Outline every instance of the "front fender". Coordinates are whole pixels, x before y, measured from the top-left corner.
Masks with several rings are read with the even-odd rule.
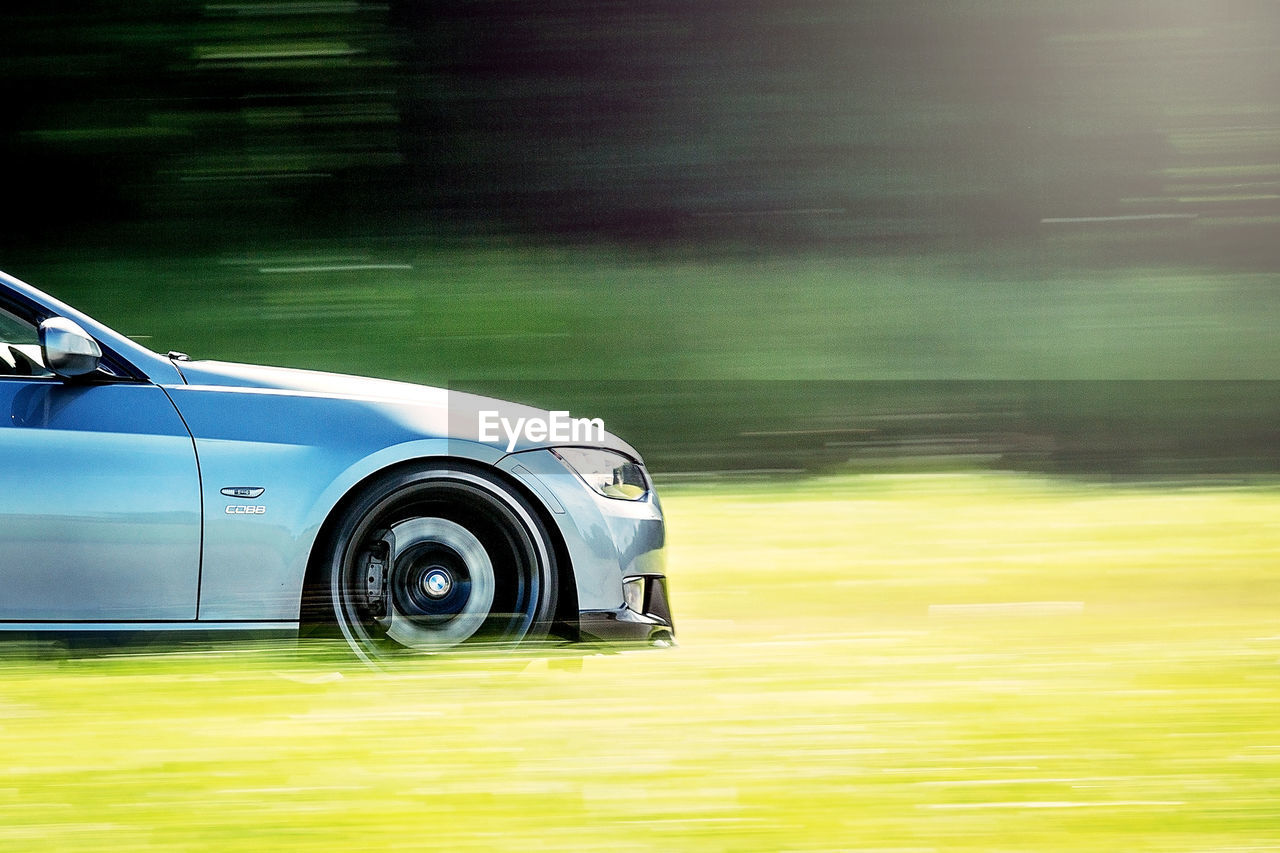
[[[222,621],[298,620],[301,594],[308,562],[321,525],[346,493],[375,472],[409,461],[451,457],[492,465],[504,454],[494,447],[466,440],[423,436],[423,426],[414,419],[367,401],[306,396],[281,397],[271,394],[182,386],[166,387],[193,435],[199,464],[204,524],[198,619]]]

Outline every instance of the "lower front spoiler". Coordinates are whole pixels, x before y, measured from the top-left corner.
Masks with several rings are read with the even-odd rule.
[[[668,601],[665,576],[660,575],[642,575],[626,578],[627,583],[637,585],[640,594],[627,596],[628,602],[614,610],[588,610],[579,612],[579,630],[583,640],[602,640],[608,642],[643,642],[655,645],[674,645],[674,625]]]

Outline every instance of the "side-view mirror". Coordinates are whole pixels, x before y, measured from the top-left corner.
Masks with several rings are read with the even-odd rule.
[[[98,343],[73,321],[60,317],[52,317],[39,324],[39,339],[42,353],[46,367],[60,377],[71,378],[94,372],[98,367],[102,352]]]

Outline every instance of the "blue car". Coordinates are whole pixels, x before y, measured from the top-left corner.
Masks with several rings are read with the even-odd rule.
[[[551,637],[668,642],[673,636],[664,567],[664,523],[657,495],[640,456],[599,422],[438,388],[318,372],[195,360],[177,352],[160,356],[27,284],[0,274],[0,631],[294,631],[313,625],[335,627],[362,658],[493,640],[508,643]]]

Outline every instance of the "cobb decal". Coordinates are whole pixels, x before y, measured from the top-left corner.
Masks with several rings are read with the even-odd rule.
[[[266,511],[266,507],[262,505],[229,505],[225,507],[225,513],[230,515],[247,514],[264,514]]]

